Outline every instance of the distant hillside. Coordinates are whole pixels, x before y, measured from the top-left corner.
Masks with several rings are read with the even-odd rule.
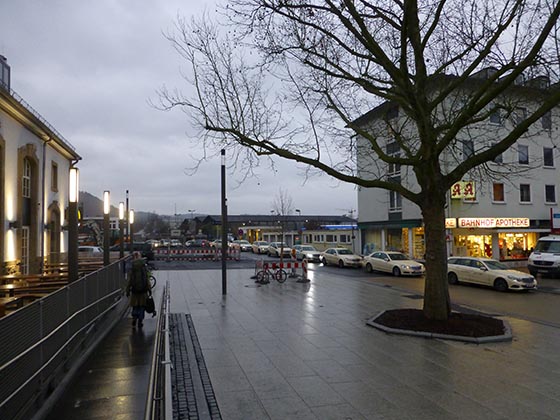
[[[87,218],[96,217],[103,217],[103,200],[89,193],[84,191],[80,191],[79,201],[83,212],[83,217]],[[135,211],[135,218],[139,223],[148,218],[149,212]],[[118,206],[113,206],[112,204],[110,212],[111,217],[118,217]]]

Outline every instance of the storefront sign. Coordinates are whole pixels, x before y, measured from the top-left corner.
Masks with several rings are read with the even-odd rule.
[[[456,228],[457,226],[457,219],[455,218],[446,218],[445,221],[445,228],[448,229]]]
[[[551,233],[559,234],[560,232],[560,209],[558,208],[552,208],[550,209],[551,215]]]
[[[458,227],[461,228],[515,228],[528,227],[530,226],[530,222],[529,218],[458,218]]]
[[[474,181],[461,181],[452,185],[450,193],[452,199],[476,199],[475,189],[475,185]]]

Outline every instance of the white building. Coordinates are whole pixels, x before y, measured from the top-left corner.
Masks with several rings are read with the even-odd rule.
[[[0,55],[0,213],[1,217],[0,230],[0,249],[3,265],[3,273],[35,273],[40,272],[43,262],[64,260],[67,249],[67,232],[62,228],[65,224],[65,212],[68,206],[68,180],[69,168],[80,159],[74,148],[47,122],[18,95],[10,89],[10,69],[5,58]]]
[[[473,169],[453,191],[463,191],[473,188],[474,195],[455,198],[450,190],[447,206],[447,246],[449,255],[485,256],[512,262],[526,259],[538,237],[550,232],[551,210],[558,205],[558,185],[560,181],[559,124],[559,108],[554,108],[517,141],[516,145],[488,164],[485,172]],[[359,226],[362,236],[362,249],[364,253],[376,250],[401,250],[420,260],[424,254],[424,233],[422,216],[419,207],[396,193],[381,189],[359,188],[358,197]],[[465,156],[481,151],[508,132],[537,105],[539,89],[551,89],[546,79],[538,78],[515,86],[507,95],[512,110],[493,113],[485,120],[458,134],[456,146],[443,153],[440,160],[443,167],[454,168]],[[388,119],[395,121],[394,126],[407,126],[401,110],[393,104],[385,103],[356,120],[361,124],[378,133],[387,154],[398,154],[402,151],[387,129]],[[407,168],[376,161],[360,152],[367,144],[362,138],[358,144],[358,166],[361,176],[381,173],[384,177],[400,183],[413,191],[418,189],[414,174],[407,172]],[[446,112],[452,112],[454,106],[461,106],[461,92],[447,104]],[[482,79],[492,69],[487,69],[472,77]]]

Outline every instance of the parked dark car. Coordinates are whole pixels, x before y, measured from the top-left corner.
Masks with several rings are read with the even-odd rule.
[[[208,241],[205,239],[194,239],[186,242],[186,247],[191,248],[203,248],[208,247],[210,246]]]

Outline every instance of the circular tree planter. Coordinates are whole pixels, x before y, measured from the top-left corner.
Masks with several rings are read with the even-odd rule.
[[[430,338],[435,338],[467,342],[480,344],[485,343],[511,341],[512,337],[511,329],[507,321],[483,315],[452,312],[447,321],[436,321],[425,318],[421,309],[396,309],[384,311],[369,319],[366,324],[388,333]]]

